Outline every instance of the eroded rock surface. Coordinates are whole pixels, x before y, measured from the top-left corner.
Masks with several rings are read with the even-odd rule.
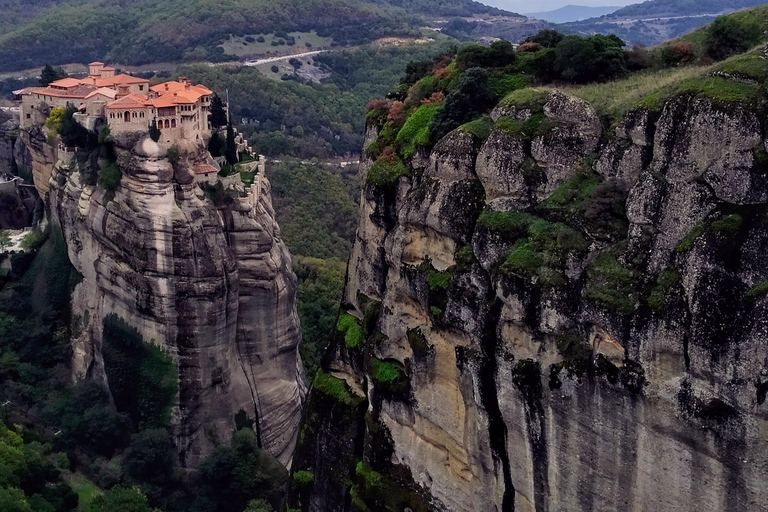
[[[497,125],[484,143],[457,129],[434,147],[425,171],[401,179],[394,185],[364,187],[358,238],[351,257],[343,307],[358,320],[363,339],[351,344],[348,332],[339,332],[324,363],[326,371],[364,391],[341,401],[321,385],[314,390],[295,467],[315,473],[315,487],[293,497],[310,511],[354,511],[360,501],[373,510],[381,497],[367,482],[366,463],[378,472],[388,505],[420,511],[551,511],[666,510],[687,511],[768,510],[764,471],[768,464],[768,404],[768,337],[767,184],[756,156],[766,135],[755,113],[744,107],[684,95],[670,100],[661,111],[638,110],[630,113],[602,143],[600,123],[590,106],[561,94],[552,94],[543,111],[555,125],[548,133],[527,138],[498,123],[504,116],[523,122],[534,114],[508,105],[492,113]],[[345,461],[351,470],[331,473],[329,463]],[[538,177],[524,175],[524,162],[538,166]],[[357,426],[331,427],[341,415]],[[362,180],[371,162],[362,163]]]
[[[141,135],[121,137],[114,143],[123,179],[115,192],[83,184],[84,175],[77,158],[62,157],[35,131],[21,134],[33,159],[35,184],[50,208],[51,220],[63,228],[72,265],[84,276],[72,295],[79,335],[74,342],[73,370],[76,378],[106,379],[101,351],[103,320],[108,315],[115,314],[139,331],[145,340],[164,348],[178,365],[179,392],[171,421],[182,465],[195,468],[216,445],[228,441],[235,427],[235,416],[240,410],[256,421],[261,444],[285,464],[291,463],[306,385],[297,348],[300,336],[296,305],[297,284],[288,252],[274,218],[268,181],[263,179],[258,202],[235,192],[215,204],[193,180],[195,166],[211,159],[203,143],[180,144],[181,159],[173,166],[166,157],[168,148]]]

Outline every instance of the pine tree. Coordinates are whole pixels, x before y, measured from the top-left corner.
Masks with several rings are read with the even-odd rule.
[[[158,142],[161,135],[161,131],[158,127],[156,120],[157,119],[153,119],[149,127],[149,135],[151,139],[155,142]]]
[[[227,115],[221,99],[218,94],[214,93],[211,101],[210,114],[210,120],[212,128],[215,130],[227,124]]]
[[[227,161],[231,166],[238,162],[237,145],[235,139],[234,130],[231,123],[227,123],[227,131],[225,151],[225,156]]]
[[[60,67],[54,68],[47,63],[41,72],[40,85],[44,87],[48,86],[50,83],[60,79],[68,77],[68,74]]]

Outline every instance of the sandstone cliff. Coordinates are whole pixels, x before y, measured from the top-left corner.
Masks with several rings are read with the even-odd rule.
[[[767,510],[768,424],[768,294],[768,190],[764,123],[754,107],[681,93],[655,109],[637,108],[607,134],[589,103],[560,93],[540,92],[538,102],[500,104],[491,115],[495,126],[485,139],[461,127],[440,141],[426,158],[413,157],[406,175],[385,184],[367,178],[338,330],[310,399],[294,469],[307,471],[294,477],[294,502],[309,511],[383,510],[518,511],[690,511]],[[379,127],[369,122],[367,145],[376,139]],[[529,119],[537,119],[537,130],[520,130]],[[372,161],[360,165],[364,182]]]
[[[268,180],[260,180],[262,190],[256,196],[230,191],[215,197],[207,196],[195,181],[194,167],[211,159],[202,141],[179,145],[180,159],[172,165],[166,156],[169,148],[139,134],[126,134],[113,142],[122,178],[115,192],[84,184],[89,160],[77,155],[58,151],[34,128],[20,135],[31,154],[35,185],[48,206],[52,222],[62,227],[72,264],[84,277],[74,290],[72,308],[75,316],[73,374],[76,379],[90,378],[107,381],[101,349],[104,318],[114,314],[139,331],[144,339],[161,347],[171,355],[178,368],[179,389],[171,421],[182,466],[195,468],[217,443],[228,442],[235,427],[235,415],[242,410],[255,424],[262,445],[286,465],[291,463],[306,384],[297,348],[300,336],[296,305],[297,285],[290,258],[274,219]]]

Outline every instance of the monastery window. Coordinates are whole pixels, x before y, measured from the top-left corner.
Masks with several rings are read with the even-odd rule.
[[[142,112],[144,111],[140,112],[140,118],[144,118],[145,116],[144,112]]]
[[[143,91],[144,90],[144,86],[143,85],[139,85],[139,91]]]
[[[30,119],[31,118],[31,114],[27,113],[26,116],[27,119]]]
[[[171,128],[176,128],[176,119],[172,119],[171,122]]]
[[[136,119],[137,118],[137,114],[136,112],[132,112],[132,118]]]
[[[129,111],[125,111],[124,114],[124,122],[128,123],[129,121],[130,123],[130,113]]]

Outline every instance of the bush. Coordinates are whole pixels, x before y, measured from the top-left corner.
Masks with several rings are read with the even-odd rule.
[[[167,151],[166,157],[173,166],[177,165],[180,160],[180,153],[178,147],[175,145],[169,147]]]
[[[393,163],[389,158],[384,157],[378,159],[371,167],[368,172],[366,179],[367,184],[375,186],[388,186],[396,184],[398,180],[402,177],[410,175],[410,171],[406,166],[399,158],[395,158]]]
[[[39,248],[44,242],[46,238],[42,232],[38,230],[33,230],[27,234],[21,242],[21,248],[25,250],[34,250]]]
[[[255,42],[257,40],[254,37],[250,36],[246,36],[245,39],[246,42],[251,43]]]
[[[113,162],[106,165],[99,171],[98,184],[107,190],[112,191],[116,190],[120,185],[122,174],[121,170],[117,164]]]
[[[372,357],[370,361],[370,369],[371,377],[375,385],[381,390],[390,395],[399,395],[407,392],[409,385],[408,377],[405,373],[395,362],[385,361]]]
[[[586,289],[586,296],[604,306],[625,315],[632,314],[636,302],[633,295],[632,287],[634,280],[634,272],[620,263],[612,252],[605,252],[597,257],[588,270],[588,281]]]
[[[421,106],[413,113],[408,117],[403,126],[398,133],[396,139],[396,144],[401,151],[403,158],[408,159],[415,153],[417,147],[422,146],[427,146],[429,143],[429,128],[432,120],[439,107],[436,105],[425,105]]]
[[[554,69],[560,76],[564,80],[576,83],[583,83],[595,81],[604,81],[621,77],[627,74],[626,59],[623,48],[624,42],[615,35],[607,36],[598,34],[589,37],[573,36],[566,36],[556,47]]]
[[[261,43],[265,42],[265,40],[264,36],[258,36],[256,40],[257,42]]]
[[[495,104],[495,97],[488,84],[488,73],[484,69],[473,68],[466,71],[462,77],[458,87],[447,96],[443,105],[436,113],[431,122],[429,130],[431,144],[435,144],[452,130],[482,115]]]
[[[722,60],[732,55],[745,52],[760,42],[762,31],[760,23],[755,19],[749,17],[741,18],[730,16],[720,16],[714,20],[707,30],[705,41],[705,51],[708,56],[716,60]]]
[[[475,44],[468,45],[460,50],[457,54],[455,62],[457,70],[461,72],[465,71],[471,68],[489,68],[510,66],[515,63],[516,55],[515,51],[511,43],[503,40],[493,42],[488,48]]]
[[[276,65],[272,65],[270,69],[272,73],[278,73],[279,71],[279,67]]]
[[[337,378],[322,370],[319,370],[313,383],[313,389],[342,404],[355,407],[365,399],[352,394],[347,385],[343,380]]]
[[[690,63],[696,57],[691,43],[683,42],[678,42],[664,45],[659,49],[659,58],[660,62],[663,67],[672,67]]]
[[[523,43],[534,43],[540,45],[545,48],[554,48],[562,41],[565,36],[555,30],[549,29],[541,30],[536,34],[527,38]]]

